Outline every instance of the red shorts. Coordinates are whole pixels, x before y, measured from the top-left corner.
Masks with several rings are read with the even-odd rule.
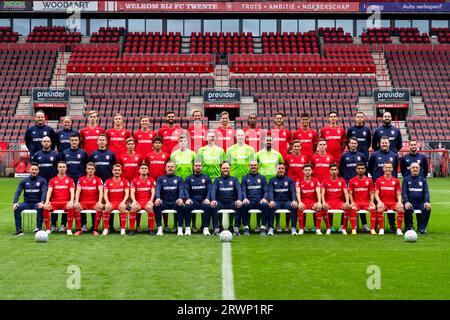
[[[301,202],[304,204],[304,210],[313,210],[313,206],[318,202],[316,201],[306,200]]]
[[[112,207],[111,211],[114,210],[120,210],[119,207],[121,203],[122,202],[109,202],[111,203],[111,207]]]
[[[344,202],[340,201],[327,201],[327,205],[328,204],[330,208],[328,209],[335,210],[342,210],[342,208],[344,204]]]
[[[369,206],[369,203],[355,203],[356,207],[356,211],[363,210],[368,210]]]
[[[395,212],[396,207],[396,203],[387,203],[383,202],[385,206],[385,211],[390,210],[394,210]]]
[[[51,211],[58,210],[63,210],[67,212],[67,202],[51,202],[50,204],[52,209],[51,210]]]
[[[95,202],[80,202],[81,210],[96,210],[95,208],[97,203]]]

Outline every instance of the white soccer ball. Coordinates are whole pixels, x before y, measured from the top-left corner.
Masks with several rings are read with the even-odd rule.
[[[35,240],[38,242],[47,242],[48,238],[48,233],[45,231],[41,230],[37,232],[36,232],[35,236]]]
[[[232,233],[228,230],[225,230],[220,233],[220,240],[223,242],[231,242],[233,238],[233,237]]]
[[[405,241],[408,242],[416,242],[418,236],[416,232],[413,230],[409,230],[405,232],[404,237]]]

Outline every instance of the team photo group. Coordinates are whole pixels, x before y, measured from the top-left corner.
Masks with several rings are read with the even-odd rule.
[[[275,114],[273,128],[260,128],[256,114],[248,115],[248,126],[241,129],[233,128],[230,124],[229,114],[225,111],[220,114],[220,126],[213,130],[203,125],[203,112],[195,109],[192,113],[192,123],[186,130],[179,125],[175,113],[171,111],[166,112],[166,122],[157,132],[150,129],[151,117],[140,117],[140,128],[125,129],[123,115],[115,114],[111,128],[100,128],[97,111],[87,112],[87,127],[75,131],[71,117],[63,118],[63,129],[57,132],[45,124],[44,111],[35,112],[35,124],[26,130],[25,141],[30,154],[30,176],[23,179],[17,187],[13,202],[15,226],[14,236],[23,236],[23,212],[36,212],[36,225],[33,231],[60,232],[78,236],[84,233],[107,235],[114,232],[114,216],[120,220],[120,236],[146,232],[151,235],[162,236],[166,233],[175,233],[180,236],[195,233],[219,235],[222,230],[229,228],[235,236],[254,233],[266,236],[284,232],[299,236],[309,231],[317,235],[337,233],[355,235],[360,232],[383,236],[385,229],[397,235],[414,228],[414,216],[418,233],[426,234],[431,210],[429,189],[427,184],[428,164],[426,156],[418,152],[418,141],[409,141],[409,151],[400,158],[398,153],[403,146],[400,130],[391,124],[392,116],[388,111],[383,114],[383,124],[373,132],[364,124],[364,113],[356,113],[354,126],[347,128],[339,126],[338,112],[332,111],[327,115],[328,125],[317,131],[310,128],[309,114],[301,114],[301,127],[292,132],[283,126],[283,113]],[[142,216],[147,217],[148,223],[141,227]],[[169,217],[173,214],[173,225],[169,227]],[[397,176],[398,170],[403,178],[401,183]]]

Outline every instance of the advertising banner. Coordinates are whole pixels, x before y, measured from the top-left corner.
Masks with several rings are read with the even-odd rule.
[[[368,7],[372,6],[372,8],[381,12],[420,12],[424,13],[439,12],[450,12],[450,2],[444,2],[440,3],[432,2],[368,2],[364,3],[361,3],[361,12],[367,12]]]
[[[60,89],[40,88],[33,88],[32,92],[33,102],[69,102],[70,96],[70,90],[68,89]]]
[[[79,11],[82,12],[98,12],[98,1],[34,1],[33,6],[33,11],[54,12]]]
[[[0,1],[0,11],[31,11],[32,9],[32,1]]]
[[[240,102],[240,91],[238,90],[217,91],[215,90],[205,89],[203,93],[204,102],[222,102],[233,103]]]

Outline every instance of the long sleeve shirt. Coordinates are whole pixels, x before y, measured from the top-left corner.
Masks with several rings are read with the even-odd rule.
[[[91,154],[89,158],[89,162],[94,162],[96,169],[95,175],[99,177],[105,182],[113,176],[112,172],[112,168],[115,163],[116,165],[116,158],[113,152],[107,149],[103,150],[98,149]]]
[[[381,137],[385,136],[389,137],[390,143],[390,150],[396,153],[402,148],[402,138],[400,130],[392,125],[386,126],[382,126],[378,127],[374,132],[372,142],[372,148],[375,152],[376,151],[380,150],[380,145],[379,145]]]
[[[269,180],[268,189],[268,193],[269,201],[292,201],[296,200],[296,191],[294,181],[290,177],[286,176],[281,177],[277,176]]]
[[[35,177],[29,176],[29,177],[22,179],[18,186],[14,195],[14,203],[18,203],[20,195],[23,190],[24,194],[24,201],[27,203],[34,203],[45,202],[47,193],[48,185],[47,181],[43,178],[39,176]]]
[[[268,199],[268,194],[267,181],[265,177],[258,173],[256,174],[249,173],[242,178],[242,191],[243,199],[248,199],[252,202],[259,202],[263,198]]]
[[[379,150],[370,155],[368,166],[368,171],[371,175],[374,182],[385,173],[383,171],[383,166],[385,162],[389,161],[393,163],[393,169],[392,175],[397,178],[398,158],[398,154],[389,150],[386,152]]]
[[[426,178],[420,175],[416,177],[409,175],[403,179],[402,188],[402,198],[404,203],[409,202],[413,204],[418,204],[426,202],[430,202],[430,194]]]
[[[212,183],[211,178],[206,175],[202,173],[203,174],[197,175],[195,174],[188,176],[184,182],[185,194],[186,199],[190,199],[195,202],[202,202],[206,199],[209,199]]]
[[[357,150],[365,155],[367,160],[369,157],[369,148],[371,147],[372,139],[372,134],[370,130],[367,126],[355,126],[357,125],[350,127],[347,131],[347,141],[352,137],[356,137],[356,138],[358,142],[358,146]]]
[[[225,203],[232,203],[238,200],[242,200],[242,192],[240,184],[237,178],[229,176],[225,177],[221,176],[221,177],[215,179],[211,191],[211,201],[217,201]]]
[[[177,200],[182,198],[184,194],[184,190],[183,181],[181,177],[174,175],[165,175],[158,178],[156,184],[156,190],[155,199],[160,199],[166,202],[174,203]]]
[[[58,138],[53,128],[45,124],[41,126],[35,125],[27,129],[25,136],[25,143],[30,153],[30,158],[32,158],[35,153],[42,149],[42,145],[41,142],[43,138],[47,136],[50,137],[52,143],[51,148],[53,151],[56,147],[58,142]]]
[[[418,163],[420,166],[419,176],[420,175],[427,177],[428,173],[428,162],[427,157],[423,154],[419,154],[421,153],[414,154],[408,153],[401,158],[400,163],[400,169],[403,177],[405,177],[411,174],[410,171],[410,165],[413,163]]]
[[[367,160],[367,159],[364,154],[358,151],[352,152],[353,151],[348,151],[342,155],[339,164],[339,171],[342,178],[348,183],[350,179],[356,176],[356,165],[359,163],[364,163],[366,166]]]
[[[59,154],[55,151],[51,150],[47,151],[41,150],[36,152],[32,158],[31,157],[31,162],[36,162],[39,166],[39,176],[43,177],[48,183],[52,177],[57,176],[57,163],[59,158]]]

